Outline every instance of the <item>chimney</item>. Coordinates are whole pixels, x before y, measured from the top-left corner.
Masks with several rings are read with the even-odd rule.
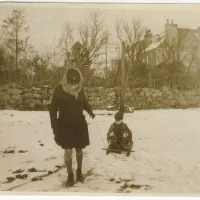
[[[170,25],[168,22],[165,26],[165,29],[166,37],[170,45],[174,44],[174,42],[176,42],[178,38],[178,25],[173,23],[173,21],[172,19]]]

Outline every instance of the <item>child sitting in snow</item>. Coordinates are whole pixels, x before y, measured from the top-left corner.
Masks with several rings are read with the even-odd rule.
[[[110,153],[109,149],[123,150],[123,149],[127,150],[131,150],[133,142],[132,139],[132,133],[130,129],[128,127],[123,121],[123,113],[119,112],[117,112],[114,117],[115,118],[115,122],[111,125],[107,134],[107,140],[109,144],[108,151],[106,152],[107,154]]]

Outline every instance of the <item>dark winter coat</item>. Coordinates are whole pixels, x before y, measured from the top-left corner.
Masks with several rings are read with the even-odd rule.
[[[127,137],[128,141],[130,141],[131,143],[132,139],[132,133],[130,129],[128,128],[127,123],[126,125],[123,121],[122,123],[118,125],[118,124],[115,123],[111,124],[111,125],[108,131],[107,136],[107,140],[109,140],[109,137],[111,136],[109,136],[112,131],[114,135],[114,136],[118,138],[120,141],[122,138],[124,133],[126,133],[128,135],[128,139]]]
[[[91,143],[89,141],[88,126],[85,117],[83,114],[83,110],[87,110],[88,114],[93,115],[93,113],[87,100],[83,89],[83,87],[80,92],[79,92],[77,100],[76,100],[74,96],[70,95],[63,90],[62,85],[60,85],[55,89],[49,109],[51,122],[51,126],[53,130],[55,137],[55,139],[56,143],[64,149],[79,148],[84,148]],[[57,118],[57,114],[58,112],[58,116]]]

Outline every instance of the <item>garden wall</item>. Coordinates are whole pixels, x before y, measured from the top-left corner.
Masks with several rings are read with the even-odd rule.
[[[148,109],[171,108],[181,108],[200,107],[200,90],[194,91],[187,91],[181,92],[177,90],[170,90],[167,88],[163,88],[162,90],[158,90],[150,88],[141,88],[131,89],[127,88],[125,94],[125,104],[136,109]],[[47,106],[51,101],[52,96],[54,89],[53,89],[46,85],[39,88],[32,87],[28,89],[26,88],[17,87],[16,85],[4,85],[0,87],[0,109],[8,109],[31,110],[47,110]],[[120,93],[119,88],[110,88],[106,89],[102,87],[96,88],[85,88],[85,92],[90,104],[93,109],[105,109],[109,106],[113,106],[117,107],[119,105],[119,101]]]

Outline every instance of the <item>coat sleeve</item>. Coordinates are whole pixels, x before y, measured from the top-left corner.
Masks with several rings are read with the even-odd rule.
[[[107,133],[107,142],[109,139],[111,131],[112,133],[113,131],[114,127],[113,129],[113,124],[112,124],[109,129]]]
[[[85,94],[84,90],[82,90],[83,94],[83,106],[84,110],[86,110],[89,115],[93,115],[93,110],[92,112],[91,106],[90,106]]]
[[[50,116],[51,126],[52,129],[56,129],[57,125],[57,121],[58,105],[58,99],[56,89],[55,90],[53,94],[51,104],[49,106],[49,112]]]
[[[125,130],[128,134],[129,140],[132,141],[132,132],[127,125],[126,123],[125,128]]]

